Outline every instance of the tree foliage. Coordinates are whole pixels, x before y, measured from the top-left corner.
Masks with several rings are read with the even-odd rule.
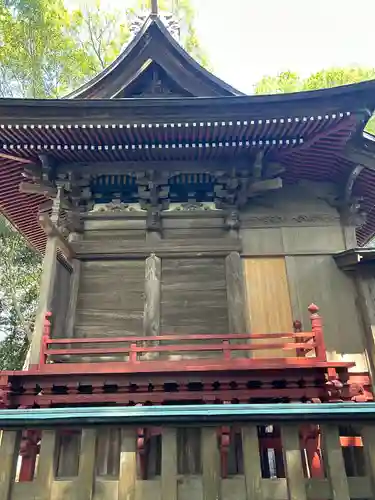
[[[333,67],[315,73],[306,78],[301,78],[297,73],[289,71],[282,72],[275,76],[265,76],[256,84],[254,90],[256,94],[270,94],[314,90],[361,82],[375,78],[375,68],[347,67]],[[375,117],[372,117],[366,127],[366,131],[375,135]]]
[[[37,304],[40,274],[41,270],[41,258],[35,252],[25,245],[23,238],[6,222],[4,218],[0,216],[0,340],[0,369],[21,369],[32,332],[34,317]]]

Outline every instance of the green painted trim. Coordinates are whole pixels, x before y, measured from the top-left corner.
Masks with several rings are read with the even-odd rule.
[[[119,407],[62,408],[56,409],[32,409],[0,410],[0,428],[18,428],[26,426],[33,427],[63,426],[110,425],[172,424],[177,426],[187,424],[212,424],[232,422],[252,422],[262,424],[266,424],[278,422],[319,422],[334,421],[339,423],[345,421],[370,421],[375,419],[375,403],[335,403],[331,404],[267,404],[215,405]]]

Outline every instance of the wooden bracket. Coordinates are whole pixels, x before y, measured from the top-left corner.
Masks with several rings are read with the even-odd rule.
[[[67,258],[70,259],[74,258],[75,253],[69,242],[65,238],[60,231],[54,224],[51,219],[47,214],[43,214],[39,216],[39,222],[46,235],[49,237],[56,237],[58,242],[58,246]]]

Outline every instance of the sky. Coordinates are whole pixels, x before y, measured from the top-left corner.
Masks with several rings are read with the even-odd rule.
[[[207,0],[191,0],[196,12],[196,27],[200,41],[206,51],[214,74],[245,93],[251,93],[256,82],[266,75],[274,75],[288,69],[298,72],[303,77],[321,69],[336,66],[358,65],[370,67],[375,67],[375,53],[373,27],[375,16],[375,0]],[[103,0],[115,7],[126,8],[127,0]]]

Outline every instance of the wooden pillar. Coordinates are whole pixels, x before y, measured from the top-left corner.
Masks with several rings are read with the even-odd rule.
[[[31,344],[29,352],[29,368],[34,367],[39,363],[40,357],[41,343],[43,335],[44,320],[46,312],[51,311],[55,282],[57,266],[57,252],[59,244],[57,236],[52,235],[47,237],[47,241],[43,263],[42,272],[39,301]],[[51,216],[51,220],[54,225],[58,226],[60,218],[60,208],[63,195],[63,191],[62,187],[58,187],[56,198],[54,198]]]
[[[160,311],[161,289],[161,260],[155,254],[151,254],[146,260],[145,273],[145,291],[144,314],[144,335],[147,337],[155,336],[160,334]]]
[[[238,252],[231,252],[225,259],[228,307],[229,331],[231,333],[246,333],[245,302],[243,276],[242,261]]]
[[[56,275],[58,241],[56,237],[52,236],[53,237],[48,237],[43,264],[40,291],[38,308],[36,314],[35,324],[31,341],[29,363],[29,368],[38,364],[39,363],[41,346],[45,316],[46,312],[50,311],[53,297],[55,279]]]
[[[76,310],[77,303],[81,271],[81,261],[75,258],[72,263],[72,272],[70,280],[70,289],[68,306],[66,320],[65,333],[64,337],[71,338],[74,336],[74,330]]]

